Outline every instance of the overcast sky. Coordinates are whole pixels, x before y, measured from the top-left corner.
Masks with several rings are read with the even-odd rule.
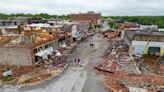
[[[100,12],[104,15],[164,15],[164,0],[0,0],[0,13],[30,13],[34,14],[39,13],[58,14],[66,14],[84,12],[91,11]]]

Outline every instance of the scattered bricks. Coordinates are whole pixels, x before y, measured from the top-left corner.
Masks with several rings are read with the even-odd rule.
[[[159,67],[159,71],[161,75],[164,75],[164,64],[160,64]]]
[[[29,79],[29,83],[39,82],[44,80],[50,77],[52,75],[48,74],[43,74],[45,75],[40,75],[36,77]]]
[[[107,62],[104,62],[98,66],[100,68],[96,70],[105,71],[109,71],[110,68],[110,71],[114,72],[112,73],[107,73],[107,78],[105,82],[109,89],[116,90],[114,89],[116,84],[115,83],[111,83],[111,81],[123,80],[124,81],[129,85],[133,86],[142,87],[162,87],[164,84],[164,77],[155,76],[151,76],[140,74],[140,75],[132,73],[129,73],[121,71],[115,71],[117,70],[117,66],[116,62],[113,62],[116,60],[111,60],[111,63]]]
[[[59,68],[64,68],[67,63],[62,63],[64,64],[60,64],[56,67]]]
[[[31,66],[22,66],[20,67],[16,67],[12,69],[12,72],[14,76],[18,76],[24,74],[26,74],[35,70],[36,69],[38,68]]]
[[[147,87],[151,86],[149,87],[154,86],[158,86],[156,87],[163,86],[164,84],[164,77],[153,76],[141,75],[131,74],[123,73],[126,75],[122,75],[124,74],[120,72],[116,74],[114,73],[115,74],[110,74],[110,76],[108,76],[108,80],[111,79],[116,81],[117,80],[126,80],[126,83],[130,84],[128,85],[140,86],[141,84],[147,86]],[[108,82],[110,82],[109,80]]]
[[[110,82],[106,82],[105,85],[106,87],[115,92],[129,92],[128,89],[120,85],[114,81],[110,80]]]
[[[134,66],[132,61],[130,57],[129,58],[129,54],[124,47],[121,47],[119,48],[120,43],[118,41],[120,40],[117,38],[113,38],[112,41],[114,41],[112,45],[113,46],[115,46],[115,50],[111,50],[111,52],[110,53],[106,52],[103,57],[105,60],[105,61],[97,66],[96,65],[97,74],[102,74],[107,77],[104,83],[104,84],[108,89],[112,89],[115,92],[119,92],[119,91],[123,92],[127,92],[129,91],[125,88],[121,86],[115,81],[120,80],[121,80],[126,83],[130,86],[140,87],[144,87],[149,88],[148,92],[156,92],[155,89],[156,88],[162,88],[164,84],[164,77],[154,76],[147,75],[141,74],[135,74],[130,71],[132,71]],[[154,61],[150,60],[153,58],[155,60],[157,60],[158,57],[152,57],[151,59],[151,56],[144,56],[145,61],[143,62],[145,63],[151,65],[149,66],[153,66],[155,65]],[[159,67],[162,73],[163,71],[164,73],[164,66],[161,66],[161,68]],[[104,34],[107,35],[108,37],[112,37],[112,34]],[[127,70],[126,72],[126,69],[131,69],[132,70]],[[117,59],[116,55],[119,55]],[[122,70],[119,69],[122,68]],[[135,68],[134,70],[136,70]],[[111,42],[111,39],[110,40]],[[127,67],[128,65],[128,68]]]
[[[0,66],[0,73],[2,73],[7,70],[5,68],[4,66]]]
[[[156,61],[159,57],[160,56],[153,56],[149,55],[145,55],[143,56],[144,62],[144,63],[149,65],[150,67],[154,68],[155,67],[155,63]]]
[[[148,92],[158,92],[156,90],[151,88],[152,89],[148,89],[147,88]]]

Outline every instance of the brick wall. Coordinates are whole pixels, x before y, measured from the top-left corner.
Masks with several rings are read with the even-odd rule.
[[[98,21],[101,17],[101,14],[97,13],[84,13],[82,14],[71,14],[70,17],[71,21],[81,22],[85,22],[90,23],[90,22],[96,24],[97,23],[97,19]]]
[[[9,47],[11,48],[0,47],[0,64],[3,65],[7,65],[22,66],[30,66],[34,65],[32,63],[31,50],[27,48],[23,48]]]

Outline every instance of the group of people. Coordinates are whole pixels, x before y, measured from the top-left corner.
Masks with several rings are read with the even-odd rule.
[[[93,48],[94,48],[94,44],[92,43],[90,43],[90,47]]]
[[[80,58],[75,58],[75,63],[79,63],[78,64],[80,63]]]

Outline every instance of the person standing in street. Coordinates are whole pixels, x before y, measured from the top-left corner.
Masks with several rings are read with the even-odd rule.
[[[77,60],[76,57],[74,61],[75,61],[76,64]]]
[[[80,62],[80,58],[78,58],[77,62],[78,60],[78,65]]]

